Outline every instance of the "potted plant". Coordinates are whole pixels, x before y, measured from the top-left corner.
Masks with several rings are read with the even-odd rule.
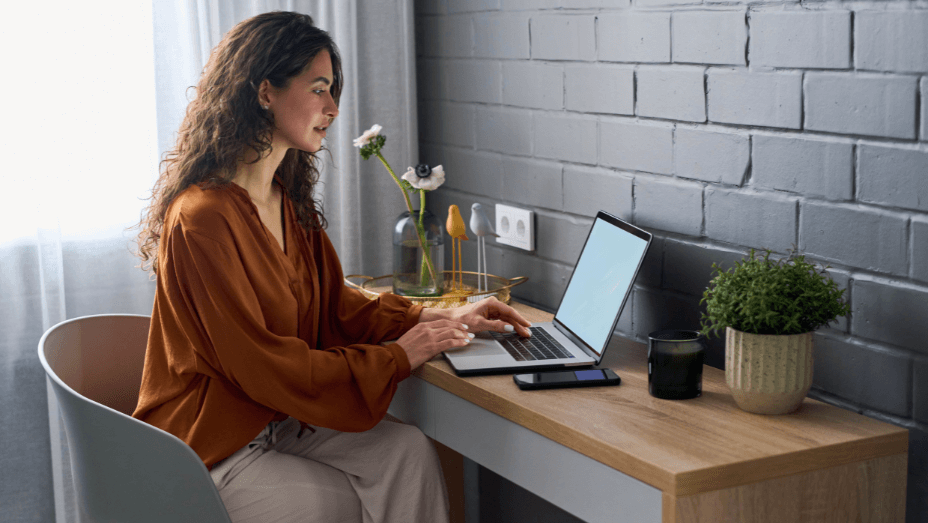
[[[815,329],[848,314],[851,308],[844,297],[844,292],[827,274],[828,267],[819,268],[791,250],[785,259],[773,260],[769,249],[760,257],[753,248],[748,255],[725,272],[715,263],[712,267],[714,276],[699,302],[707,307],[702,316],[702,332],[708,336],[724,329],[726,336],[726,381],[738,406],[745,411],[763,414],[785,414],[797,409],[807,394],[812,382],[812,334]]]

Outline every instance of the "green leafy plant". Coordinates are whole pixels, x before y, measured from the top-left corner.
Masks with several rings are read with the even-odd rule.
[[[850,313],[850,307],[844,297],[844,292],[827,274],[828,267],[817,268],[814,264],[805,261],[805,257],[790,251],[786,259],[770,260],[771,251],[767,250],[761,257],[752,249],[749,256],[736,263],[734,267],[724,271],[715,263],[712,267],[714,276],[699,302],[707,307],[702,316],[702,332],[707,335],[716,334],[728,327],[747,333],[785,335],[807,333]]]

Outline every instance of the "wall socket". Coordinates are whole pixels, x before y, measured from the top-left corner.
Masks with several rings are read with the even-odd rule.
[[[497,242],[530,251],[534,250],[534,212],[501,204],[495,204],[496,232],[500,237],[495,238]]]

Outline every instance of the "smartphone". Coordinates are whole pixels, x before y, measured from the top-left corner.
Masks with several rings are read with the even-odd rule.
[[[576,387],[583,387],[613,385],[620,385],[621,379],[610,369],[594,369],[554,371],[518,374],[512,377],[521,390],[531,390]]]

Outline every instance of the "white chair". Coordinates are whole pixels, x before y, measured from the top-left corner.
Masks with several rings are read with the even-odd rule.
[[[137,402],[150,323],[150,317],[134,315],[97,315],[68,320],[49,329],[39,341],[38,354],[56,396],[67,433],[76,498],[82,522],[167,522],[232,523],[206,468],[195,452],[181,440],[166,432],[131,417]]]

